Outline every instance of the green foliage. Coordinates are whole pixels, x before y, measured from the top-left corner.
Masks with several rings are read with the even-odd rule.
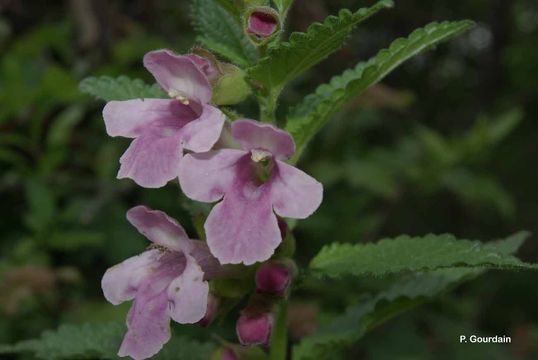
[[[117,100],[142,99],[147,98],[163,98],[167,96],[162,89],[156,84],[152,85],[148,85],[139,79],[132,79],[126,76],[121,76],[116,78],[112,78],[108,76],[102,76],[100,77],[89,77],[81,81],[79,87],[81,91],[87,94],[92,95],[97,99],[108,101]]]
[[[14,345],[6,345],[0,346],[0,354],[21,353],[33,353],[38,359],[51,360],[94,359],[121,359],[116,355],[126,330],[124,325],[119,323],[94,323],[96,324],[72,325],[62,325],[55,331],[46,331],[38,339],[22,341]],[[165,345],[161,352],[151,359],[158,360],[207,360],[214,346],[208,343],[202,343],[182,337],[173,337],[171,341]]]
[[[355,342],[376,326],[401,313],[425,302],[454,287],[463,281],[471,279],[484,272],[483,269],[472,268],[468,269],[462,268],[447,268],[426,272],[420,272],[412,274],[407,274],[396,280],[392,286],[369,299],[347,309],[345,313],[335,318],[327,325],[319,329],[314,335],[304,338],[293,350],[294,360],[306,360],[311,359],[319,360],[330,359],[333,352],[340,347],[347,346]],[[509,258],[522,244],[527,234],[520,233],[499,242],[486,245],[490,251],[500,257]]]
[[[315,23],[310,26],[306,33],[293,32],[287,42],[282,42],[270,47],[266,56],[248,71],[250,78],[256,83],[262,86],[269,93],[278,94],[286,84],[342,47],[345,41],[355,26],[384,8],[390,7],[394,4],[389,0],[383,0],[369,8],[362,8],[355,12],[344,9],[336,16],[330,16],[322,23]]]
[[[376,243],[362,244],[332,244],[323,248],[317,256],[312,259],[310,266],[313,270],[331,277],[336,277],[344,275],[373,275],[378,276],[407,271],[420,271],[433,270],[451,267],[479,267],[509,269],[535,269],[536,266],[525,263],[511,255],[504,255],[495,250],[495,244],[484,244],[478,241],[458,240],[450,234],[436,235],[430,234],[423,237],[412,237],[405,235],[399,236],[393,239],[383,239]],[[520,232],[508,237],[505,241],[511,243],[520,244],[530,235],[526,232]]]
[[[382,50],[373,58],[365,62],[361,62],[353,69],[347,70],[341,75],[333,77],[329,83],[319,86],[313,94],[307,96],[290,114],[286,128],[294,137],[298,151],[296,156],[300,155],[302,149],[316,132],[323,126],[331,115],[340,109],[345,102],[361,93],[381,80],[394,69],[402,63],[424,50],[428,49],[461,33],[472,27],[475,23],[465,20],[453,22],[431,23],[423,28],[416,30],[406,38],[397,39],[386,49]]]
[[[273,0],[273,1],[281,15],[285,15],[286,14],[293,3],[293,0]]]
[[[231,4],[224,9],[220,4],[224,1],[206,0],[192,0],[191,14],[193,25],[198,34],[197,40],[201,43],[202,46],[219,54],[234,63],[241,66],[247,66],[253,62],[256,57],[256,50],[247,38],[243,32],[239,19],[231,16],[227,10]]]

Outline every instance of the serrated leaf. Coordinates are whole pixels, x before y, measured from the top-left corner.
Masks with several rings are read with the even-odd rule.
[[[311,261],[310,268],[326,276],[335,277],[346,275],[362,276],[369,275],[379,276],[410,271],[423,271],[454,267],[468,268],[475,267],[510,269],[538,269],[536,265],[525,263],[511,255],[504,255],[496,251],[492,244],[485,244],[478,241],[460,240],[449,234],[436,235],[430,234],[422,237],[412,237],[405,235],[390,239],[384,239],[376,243],[360,244],[332,244],[325,247]],[[509,237],[506,241],[523,242],[530,234],[526,232],[520,232]]]
[[[474,23],[467,20],[451,22],[432,23],[411,33],[407,38],[400,38],[391,43],[388,49],[381,50],[376,56],[365,62],[361,62],[353,69],[346,70],[343,74],[333,77],[329,83],[319,86],[313,94],[307,96],[290,114],[286,129],[294,137],[298,151],[296,157],[300,154],[301,150],[310,139],[326,122],[331,115],[340,109],[343,104],[350,99],[359,95],[371,86],[377,83],[398,66],[415,55],[455,36],[471,28]]]
[[[347,309],[345,313],[335,318],[329,325],[322,327],[314,334],[303,339],[293,350],[293,360],[321,360],[330,359],[335,350],[355,342],[361,338],[365,333],[389,319],[403,312],[419,305],[458,285],[464,281],[472,279],[485,271],[484,269],[470,268],[450,268],[426,272],[409,274],[395,281],[391,287],[368,300]],[[521,233],[510,237],[503,241],[487,244],[489,249],[502,256],[509,256],[517,251],[524,239],[525,235]]]
[[[215,0],[192,0],[191,15],[193,26],[199,35],[197,39],[204,47],[215,52],[231,61],[237,65],[245,67],[252,63],[257,58],[256,50],[247,38],[238,19],[232,15]]]
[[[109,323],[99,324],[72,325],[62,325],[55,331],[46,331],[38,339],[22,341],[14,345],[0,345],[0,354],[21,353],[33,353],[37,358],[48,360],[98,359],[121,359],[116,355],[126,330],[125,325],[118,323]],[[150,359],[157,360],[207,360],[215,346],[209,343],[203,343],[180,336],[171,339],[158,354]]]
[[[93,96],[98,99],[107,101],[118,100],[140,99],[151,98],[165,98],[167,97],[163,90],[156,84],[150,85],[139,79],[132,79],[125,76],[114,78],[107,76],[102,76],[100,77],[89,77],[82,80],[79,86],[80,91]]]
[[[281,42],[269,48],[267,55],[248,71],[250,78],[265,88],[268,92],[279,93],[286,84],[342,47],[345,41],[355,26],[384,8],[391,7],[394,3],[389,0],[383,0],[368,8],[362,8],[354,12],[344,9],[339,12],[338,16],[328,16],[323,23],[313,23],[305,33],[295,32],[291,34],[288,42]]]

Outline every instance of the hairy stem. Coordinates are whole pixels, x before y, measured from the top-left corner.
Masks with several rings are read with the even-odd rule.
[[[275,321],[273,328],[271,339],[270,354],[270,360],[286,360],[288,339],[287,328],[287,299],[283,299],[277,306],[277,313]]]

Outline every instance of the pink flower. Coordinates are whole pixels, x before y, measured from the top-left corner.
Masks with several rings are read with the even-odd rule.
[[[222,264],[231,263],[242,263],[248,265],[269,259],[283,239],[281,234],[275,213],[282,217],[295,218],[305,218],[311,215],[321,203],[323,189],[320,183],[305,173],[283,161],[294,153],[295,145],[289,134],[270,125],[250,120],[238,120],[232,123],[232,134],[243,150],[225,149],[196,154],[189,154],[184,157],[180,170],[180,182],[183,192],[192,199],[204,202],[215,202],[221,200],[212,210],[205,223],[207,242],[212,253]]]
[[[117,178],[131,178],[142,187],[155,188],[161,187],[178,175],[179,165],[184,148],[195,152],[209,151],[219,138],[225,118],[222,112],[209,104],[212,97],[212,90],[210,82],[216,75],[216,71],[208,60],[195,55],[179,56],[168,50],[158,50],[147,53],[144,57],[144,65],[153,75],[163,89],[167,92],[171,99],[138,99],[123,101],[109,101],[103,111],[103,115],[107,132],[111,136],[120,136],[134,139],[120,160],[121,165]]]
[[[183,228],[175,221],[162,212],[152,210],[143,206],[137,206],[128,211],[127,218],[138,230],[154,243],[148,250],[121,263],[107,270],[102,280],[102,287],[105,298],[115,306],[125,301],[134,300],[127,317],[128,330],[124,338],[118,353],[119,356],[130,356],[134,359],[146,359],[156,354],[171,337],[169,324],[171,319],[183,324],[198,323],[207,313],[209,290],[207,279],[215,276],[219,270],[219,265],[202,242],[189,239]]]

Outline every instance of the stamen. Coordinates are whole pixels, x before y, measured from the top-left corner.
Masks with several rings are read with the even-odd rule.
[[[189,105],[190,103],[189,99],[178,91],[174,89],[171,89],[168,93],[169,97],[170,97],[177,100],[183,104],[184,105]]]
[[[271,153],[265,150],[259,149],[254,149],[252,150],[251,151],[251,158],[253,161],[258,163],[263,161],[271,157],[272,155]]]

